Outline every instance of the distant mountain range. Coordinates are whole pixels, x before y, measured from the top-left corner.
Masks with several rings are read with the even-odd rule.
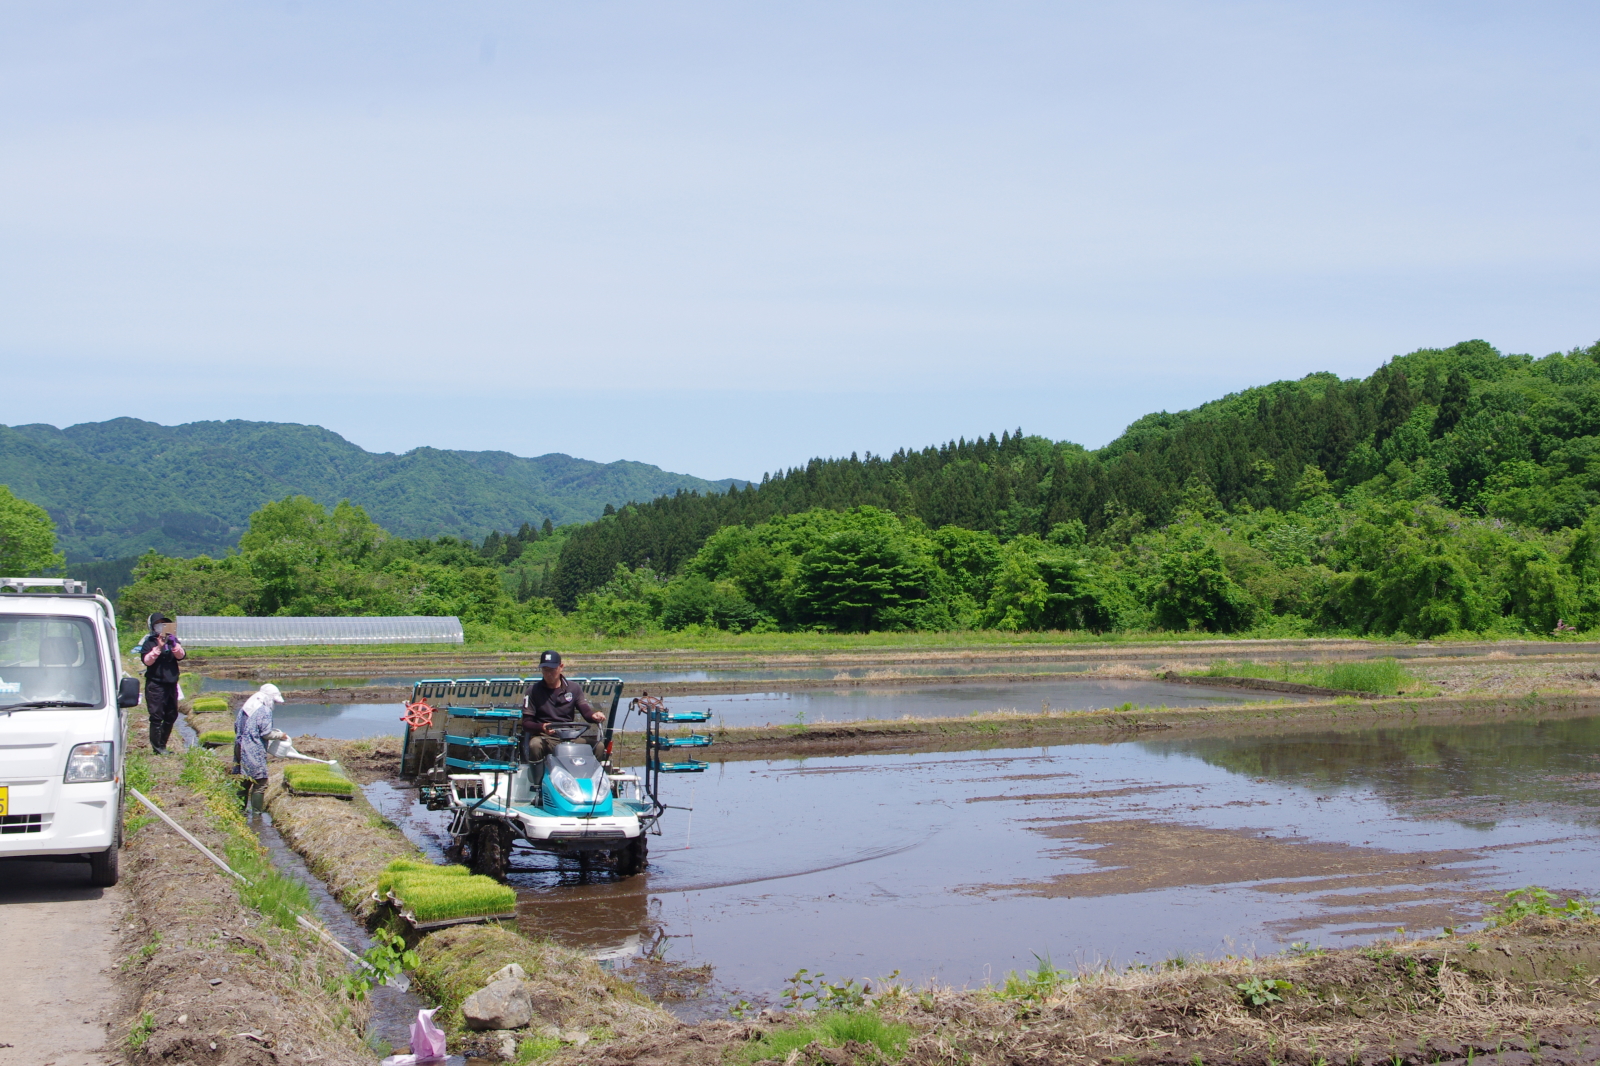
[[[122,558],[152,549],[179,556],[221,552],[236,543],[252,512],[268,501],[302,493],[328,506],[346,498],[364,507],[375,521],[396,535],[416,537],[446,534],[479,538],[494,530],[516,530],[523,522],[562,524],[599,518],[605,507],[679,491],[720,492],[742,480],[709,481],[636,462],[598,463],[555,453],[527,459],[501,451],[473,452],[420,448],[401,454],[369,452],[322,427],[268,422],[208,421],[168,427],[129,417],[59,429],[42,423],[0,428],[0,481],[16,495],[45,507],[57,524],[59,545],[73,562]]]

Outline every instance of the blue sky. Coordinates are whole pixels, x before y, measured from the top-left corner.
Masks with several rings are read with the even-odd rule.
[[[320,423],[373,450],[423,445],[637,459],[708,477],[752,477],[819,455],[880,452],[1013,427],[1098,447],[1138,415],[1321,369],[1363,376],[1393,354],[1480,336],[1504,350],[1545,354],[1600,339],[1600,117],[1595,4],[1341,3],[548,2],[208,4],[9,1],[0,8],[0,362],[12,404],[3,422],[239,418]]]

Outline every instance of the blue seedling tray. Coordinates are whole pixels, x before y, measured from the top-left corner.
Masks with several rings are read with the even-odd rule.
[[[651,711],[651,720],[660,723],[698,723],[710,721],[711,713],[708,709],[707,711],[683,711],[679,712],[659,711]]]
[[[682,773],[703,772],[709,768],[709,763],[696,761],[685,761],[673,763],[666,763],[654,760],[651,768],[664,773]]]
[[[476,748],[485,748],[509,746],[513,746],[519,743],[516,737],[493,735],[468,737],[446,734],[444,738],[448,744]]]
[[[449,717],[456,718],[483,720],[506,720],[521,718],[521,709],[489,707],[485,708],[475,707],[448,707]]]
[[[687,736],[673,737],[657,737],[653,740],[655,746],[662,749],[675,748],[688,748],[709,747],[713,742],[713,737],[697,734],[692,734]]]

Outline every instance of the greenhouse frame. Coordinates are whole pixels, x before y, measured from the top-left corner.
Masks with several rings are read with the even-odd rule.
[[[177,619],[177,634],[185,647],[258,647],[301,645],[448,644],[464,644],[464,634],[459,618],[448,616],[329,617],[249,617],[180,615]]]

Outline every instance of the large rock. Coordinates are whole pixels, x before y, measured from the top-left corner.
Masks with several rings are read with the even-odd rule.
[[[520,979],[508,978],[495,981],[467,997],[461,1008],[463,1019],[467,1027],[474,1030],[498,1030],[522,1028],[528,1025],[533,1017],[532,1000],[527,986]]]

